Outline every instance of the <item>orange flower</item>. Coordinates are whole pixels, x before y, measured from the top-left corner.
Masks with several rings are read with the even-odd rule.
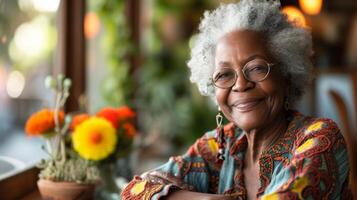
[[[35,136],[48,133],[54,130],[55,126],[54,113],[55,112],[49,109],[43,109],[33,114],[27,121],[25,126],[25,130],[28,136]],[[60,126],[63,122],[64,118],[64,114],[61,110],[58,115]]]
[[[118,128],[119,126],[119,119],[120,121],[118,110],[114,108],[110,107],[106,107],[102,109],[95,115],[102,117],[109,121],[113,126],[113,127]]]
[[[136,135],[136,130],[134,126],[130,123],[124,123],[123,126],[125,133],[127,137],[132,138]]]
[[[123,107],[119,107],[117,110],[119,114],[121,120],[122,119],[131,119],[135,117],[136,115],[136,113],[131,109],[127,106],[121,106]]]
[[[79,115],[75,115],[72,120],[70,127],[70,130],[74,130],[76,126],[77,126],[86,120],[90,118],[90,115],[88,114],[77,114]]]

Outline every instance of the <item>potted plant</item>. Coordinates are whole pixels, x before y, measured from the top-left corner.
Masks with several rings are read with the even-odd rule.
[[[45,81],[46,87],[55,90],[55,105],[53,109],[45,108],[33,114],[26,122],[25,131],[27,135],[40,137],[46,141],[46,145],[42,147],[48,154],[48,158],[42,160],[38,165],[40,169],[38,185],[40,192],[44,199],[93,199],[95,187],[99,185],[108,185],[107,181],[101,171],[102,167],[114,163],[117,158],[127,155],[131,150],[136,130],[133,124],[135,113],[129,108],[125,106],[118,108],[105,107],[95,115],[91,115],[84,113],[77,115],[72,115],[64,112],[63,108],[68,97],[71,84],[71,80],[60,75],[55,78],[51,77],[47,77]]]

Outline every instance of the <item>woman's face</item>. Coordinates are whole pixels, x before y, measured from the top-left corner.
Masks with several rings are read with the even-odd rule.
[[[216,71],[225,68],[233,68],[238,74],[237,80],[233,86],[226,89],[216,88],[216,99],[222,111],[226,118],[234,123],[245,131],[250,131],[256,129],[266,128],[270,126],[272,121],[278,116],[283,114],[284,97],[286,93],[286,83],[273,64],[268,75],[263,81],[257,82],[248,81],[243,75],[242,68],[249,62],[255,62],[255,59],[263,59],[269,63],[274,63],[274,61],[266,49],[264,38],[258,32],[250,31],[236,31],[227,34],[219,40],[216,48],[215,61]]]

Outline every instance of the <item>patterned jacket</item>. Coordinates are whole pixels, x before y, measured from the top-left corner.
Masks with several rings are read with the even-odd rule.
[[[260,171],[260,187],[257,193],[257,199],[352,199],[351,193],[348,187],[348,176],[349,172],[347,151],[344,139],[336,124],[331,119],[307,117],[295,111],[291,111],[287,131],[269,148],[264,151],[259,159]],[[205,193],[232,195],[237,199],[247,199],[247,193],[244,183],[243,169],[244,163],[244,156],[247,145],[247,139],[242,130],[230,123],[224,127],[225,137],[225,160],[221,163],[217,158],[218,147],[215,136],[215,131],[208,132],[194,143],[183,156],[171,157],[166,164],[133,179],[122,192],[123,200],[146,199],[156,200],[165,195],[172,189],[181,189]]]

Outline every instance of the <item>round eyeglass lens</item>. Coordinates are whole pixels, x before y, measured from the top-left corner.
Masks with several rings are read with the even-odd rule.
[[[226,88],[230,87],[235,83],[236,79],[236,71],[231,68],[222,68],[218,70],[214,75],[213,81],[215,86],[222,88]]]
[[[249,62],[244,66],[243,71],[244,75],[248,81],[257,82],[264,80],[267,76],[270,70],[269,64],[264,60],[260,59],[256,59]]]

